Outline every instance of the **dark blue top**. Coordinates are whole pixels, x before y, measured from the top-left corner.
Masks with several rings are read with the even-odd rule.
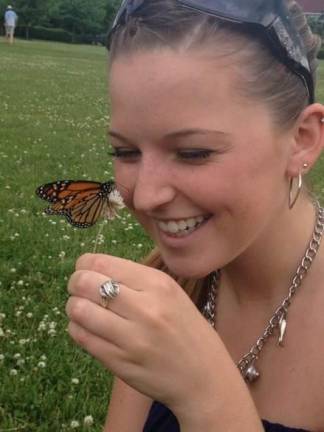
[[[150,410],[146,423],[144,427],[143,432],[180,432],[179,424],[176,418],[172,412],[166,407],[158,402],[154,402]],[[299,429],[287,427],[282,425],[278,424],[271,423],[267,421],[263,421],[263,425],[266,432],[310,432],[303,429]]]

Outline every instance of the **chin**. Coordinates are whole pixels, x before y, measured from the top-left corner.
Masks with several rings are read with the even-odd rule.
[[[174,259],[170,262],[166,259],[163,260],[170,271],[175,277],[197,280],[205,277],[215,270],[215,268],[210,268],[205,266],[193,265],[193,263],[176,263]]]

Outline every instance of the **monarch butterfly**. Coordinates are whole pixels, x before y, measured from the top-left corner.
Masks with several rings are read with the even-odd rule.
[[[71,225],[80,228],[87,228],[93,226],[101,216],[105,216],[109,219],[113,219],[117,214],[117,210],[124,207],[121,197],[115,186],[115,182],[111,180],[103,183],[93,181],[73,180],[60,180],[39,186],[36,190],[36,195],[42,199],[47,201],[52,204],[44,210],[47,215],[63,215]]]

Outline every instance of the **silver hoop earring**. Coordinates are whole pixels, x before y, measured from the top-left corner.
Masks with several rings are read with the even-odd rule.
[[[290,180],[289,195],[289,209],[291,210],[294,206],[299,196],[303,185],[302,176],[301,172],[299,172],[297,190],[294,196],[293,197],[294,182],[295,178],[293,176]]]

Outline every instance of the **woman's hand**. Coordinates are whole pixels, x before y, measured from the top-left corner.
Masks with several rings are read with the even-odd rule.
[[[139,391],[170,406],[176,405],[195,394],[199,398],[199,391],[206,394],[207,382],[210,378],[210,374],[206,373],[206,367],[213,369],[214,365],[209,363],[211,359],[211,345],[217,347],[218,337],[183,290],[171,277],[160,271],[123,259],[106,255],[85,254],[77,261],[75,273],[70,278],[68,289],[71,295],[66,308],[70,320],[69,332],[74,340],[125,382]],[[107,310],[101,306],[99,288],[108,278],[119,282],[120,294],[109,302]]]
[[[77,261],[75,273],[71,277],[67,288],[71,296],[65,308],[70,319],[69,332],[75,341],[131,387],[144,394],[167,405],[177,417],[182,431],[187,432],[223,430],[239,431],[244,430],[259,431],[263,430],[253,402],[236,366],[231,359],[217,334],[202,316],[185,292],[172,278],[160,271],[123,259],[106,255],[85,254]],[[109,279],[117,280],[121,288],[118,296],[109,301],[107,309],[101,306],[100,285]],[[238,413],[237,406],[241,407]]]

